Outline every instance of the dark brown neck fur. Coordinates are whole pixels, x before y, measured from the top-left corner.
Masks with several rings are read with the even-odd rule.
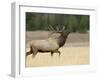
[[[70,33],[61,33],[61,35],[59,36],[57,41],[59,46],[60,47],[64,46],[64,45],[69,34]]]

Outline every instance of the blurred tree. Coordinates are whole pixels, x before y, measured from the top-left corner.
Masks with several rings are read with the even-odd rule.
[[[68,29],[73,32],[76,32],[78,27],[78,21],[75,15],[69,15],[68,18]]]
[[[87,32],[89,29],[89,16],[81,16],[81,19],[79,25],[79,32]]]
[[[56,26],[65,26],[65,30],[69,30],[73,32],[87,32],[89,29],[89,16],[87,15],[73,15],[69,14],[71,15],[63,14],[56,14],[42,13],[33,13],[27,12],[26,15],[26,29],[27,31],[40,30],[47,30],[47,27],[50,25],[55,27]]]

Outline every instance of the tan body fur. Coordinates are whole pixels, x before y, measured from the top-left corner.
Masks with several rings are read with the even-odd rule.
[[[57,50],[61,47],[64,46],[65,43],[68,36],[70,32],[64,32],[63,30],[61,31],[55,31],[55,33],[59,33],[61,35],[59,37],[55,38],[51,38],[51,37],[47,39],[41,40],[32,40],[30,43],[30,51],[26,53],[26,56],[32,54],[33,54],[34,57],[38,52],[51,52],[51,56],[53,56],[53,53],[59,53],[59,57],[61,53],[61,52]],[[64,30],[64,27],[63,28]]]
[[[44,51],[53,51],[59,48],[59,44],[58,46],[57,41],[56,39],[48,38],[50,39],[42,40],[33,40],[30,45],[34,47],[39,50]]]

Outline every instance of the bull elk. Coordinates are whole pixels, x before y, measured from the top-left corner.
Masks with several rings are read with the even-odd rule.
[[[27,56],[31,54],[33,54],[34,58],[38,52],[51,52],[51,56],[53,56],[54,53],[59,53],[59,57],[61,55],[61,51],[60,53],[59,48],[62,48],[60,47],[64,46],[65,43],[67,38],[68,38],[68,36],[70,32],[68,32],[64,31],[65,27],[66,26],[60,27],[62,28],[56,27],[55,26],[55,30],[52,26],[49,26],[49,30],[52,30],[52,34],[57,33],[59,33],[61,35],[56,38],[52,38],[50,37],[44,40],[32,40],[30,44],[30,51],[26,53],[26,57]]]

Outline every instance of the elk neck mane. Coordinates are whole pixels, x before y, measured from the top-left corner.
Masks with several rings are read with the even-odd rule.
[[[64,46],[64,45],[69,34],[70,33],[61,33],[59,37],[57,38],[57,42],[59,46],[60,47]]]

